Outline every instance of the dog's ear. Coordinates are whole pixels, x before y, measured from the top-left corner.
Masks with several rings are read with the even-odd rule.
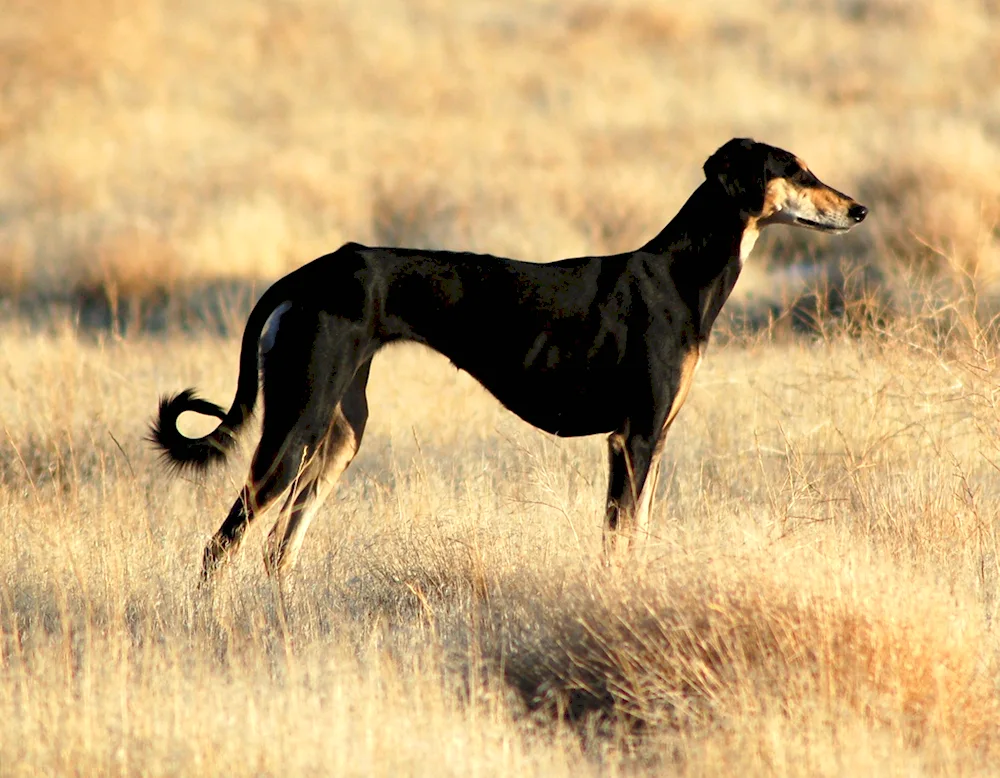
[[[759,150],[763,146],[748,138],[734,138],[718,149],[705,163],[703,168],[708,181],[719,183],[727,194],[738,201],[740,209],[753,213],[758,213],[763,210],[766,184],[766,160]]]

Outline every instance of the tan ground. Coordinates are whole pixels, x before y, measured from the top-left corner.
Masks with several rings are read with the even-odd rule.
[[[291,589],[281,593],[262,571],[263,522],[213,590],[196,588],[201,549],[237,494],[249,450],[203,479],[168,478],[141,436],[159,393],[193,385],[225,405],[235,386],[238,337],[82,333],[54,317],[38,329],[5,313],[0,342],[0,775],[991,775],[1000,756],[997,653],[1000,378],[982,304],[1000,267],[1000,9],[995,2],[624,2],[249,2],[11,0],[0,23],[0,288],[16,295],[97,287],[109,298],[226,277],[265,281],[347,239],[486,250],[537,259],[628,248],[660,228],[699,180],[701,161],[730,136],[746,134],[795,150],[827,181],[874,206],[870,222],[845,241],[785,232],[762,241],[739,294],[749,300],[780,297],[767,258],[837,259],[922,270],[919,286],[899,287],[917,309],[850,339],[829,318],[816,338],[723,338],[713,346],[669,441],[650,547],[633,568],[612,576],[596,565],[605,477],[602,439],[554,440],[511,417],[469,379],[428,352],[403,347],[378,356],[370,390],[373,416],[359,457],[309,534]]]

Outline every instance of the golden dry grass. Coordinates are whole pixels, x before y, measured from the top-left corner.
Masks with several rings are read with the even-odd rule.
[[[236,339],[95,341],[67,332],[39,336],[10,325],[2,335],[5,407],[0,506],[0,736],[4,775],[57,774],[675,774],[702,775],[984,774],[999,755],[995,621],[997,610],[998,369],[990,348],[954,333],[943,347],[924,321],[886,333],[812,341],[735,343],[714,350],[671,437],[651,545],[632,568],[612,575],[596,564],[604,483],[604,443],[598,438],[558,441],[527,427],[441,358],[417,348],[396,348],[377,358],[370,391],[373,414],[360,456],[311,531],[290,588],[281,592],[264,574],[261,553],[266,517],[217,586],[206,592],[195,585],[201,548],[233,499],[246,464],[246,452],[228,467],[196,481],[167,478],[140,436],[158,391],[196,375],[209,396],[224,398],[235,382]]]
[[[989,775],[1000,756],[996,622],[1000,581],[997,516],[1000,406],[992,301],[1000,259],[999,7],[994,1],[650,2],[392,2],[89,0],[85,3],[8,1],[0,28],[0,560],[0,775]],[[826,294],[800,308],[817,338],[772,338],[782,324],[717,341],[669,441],[650,547],[630,569],[612,575],[595,564],[606,473],[603,440],[556,440],[525,426],[442,359],[418,349],[396,348],[377,358],[370,394],[373,415],[360,455],[310,532],[292,586],[282,592],[264,575],[260,552],[266,519],[214,589],[196,588],[200,551],[234,499],[249,453],[201,480],[169,479],[141,438],[158,394],[194,383],[221,403],[232,396],[238,341],[177,320],[169,337],[89,331],[37,307],[22,321],[7,304],[75,295],[101,298],[113,310],[132,297],[174,304],[184,286],[226,278],[262,283],[348,239],[481,250],[538,259],[629,248],[661,227],[699,180],[702,160],[731,135],[751,135],[799,152],[823,179],[874,206],[870,220],[845,241],[780,231],[763,239],[733,302],[757,321],[795,300],[817,263],[854,261],[863,277],[846,319],[830,315]],[[238,331],[246,289],[221,303],[223,325]],[[889,278],[892,317],[872,310],[887,298],[868,281]],[[799,263],[794,273],[770,274],[768,261]]]

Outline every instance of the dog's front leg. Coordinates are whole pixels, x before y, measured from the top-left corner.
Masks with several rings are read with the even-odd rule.
[[[637,543],[643,540],[648,531],[648,517],[652,490],[655,486],[657,468],[654,462],[654,443],[650,435],[626,431],[613,433],[609,438],[609,479],[603,541],[604,564],[611,564],[616,558],[628,555]]]

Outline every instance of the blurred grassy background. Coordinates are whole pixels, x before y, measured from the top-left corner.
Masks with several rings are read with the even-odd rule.
[[[886,275],[886,263],[973,276],[984,293],[994,289],[1000,269],[1000,10],[991,0],[852,0],[673,3],[618,0],[496,2],[240,0],[211,4],[173,0],[52,0],[43,4],[8,0],[0,45],[0,290],[88,291],[112,299],[161,295],[181,283],[226,278],[270,280],[347,240],[485,251],[542,261],[571,255],[627,250],[659,230],[700,180],[703,159],[732,135],[747,135],[791,149],[806,159],[822,179],[871,205],[871,221],[846,241],[787,231],[767,236],[738,294],[773,298],[773,280],[753,277],[769,259],[826,262],[847,258]]]

